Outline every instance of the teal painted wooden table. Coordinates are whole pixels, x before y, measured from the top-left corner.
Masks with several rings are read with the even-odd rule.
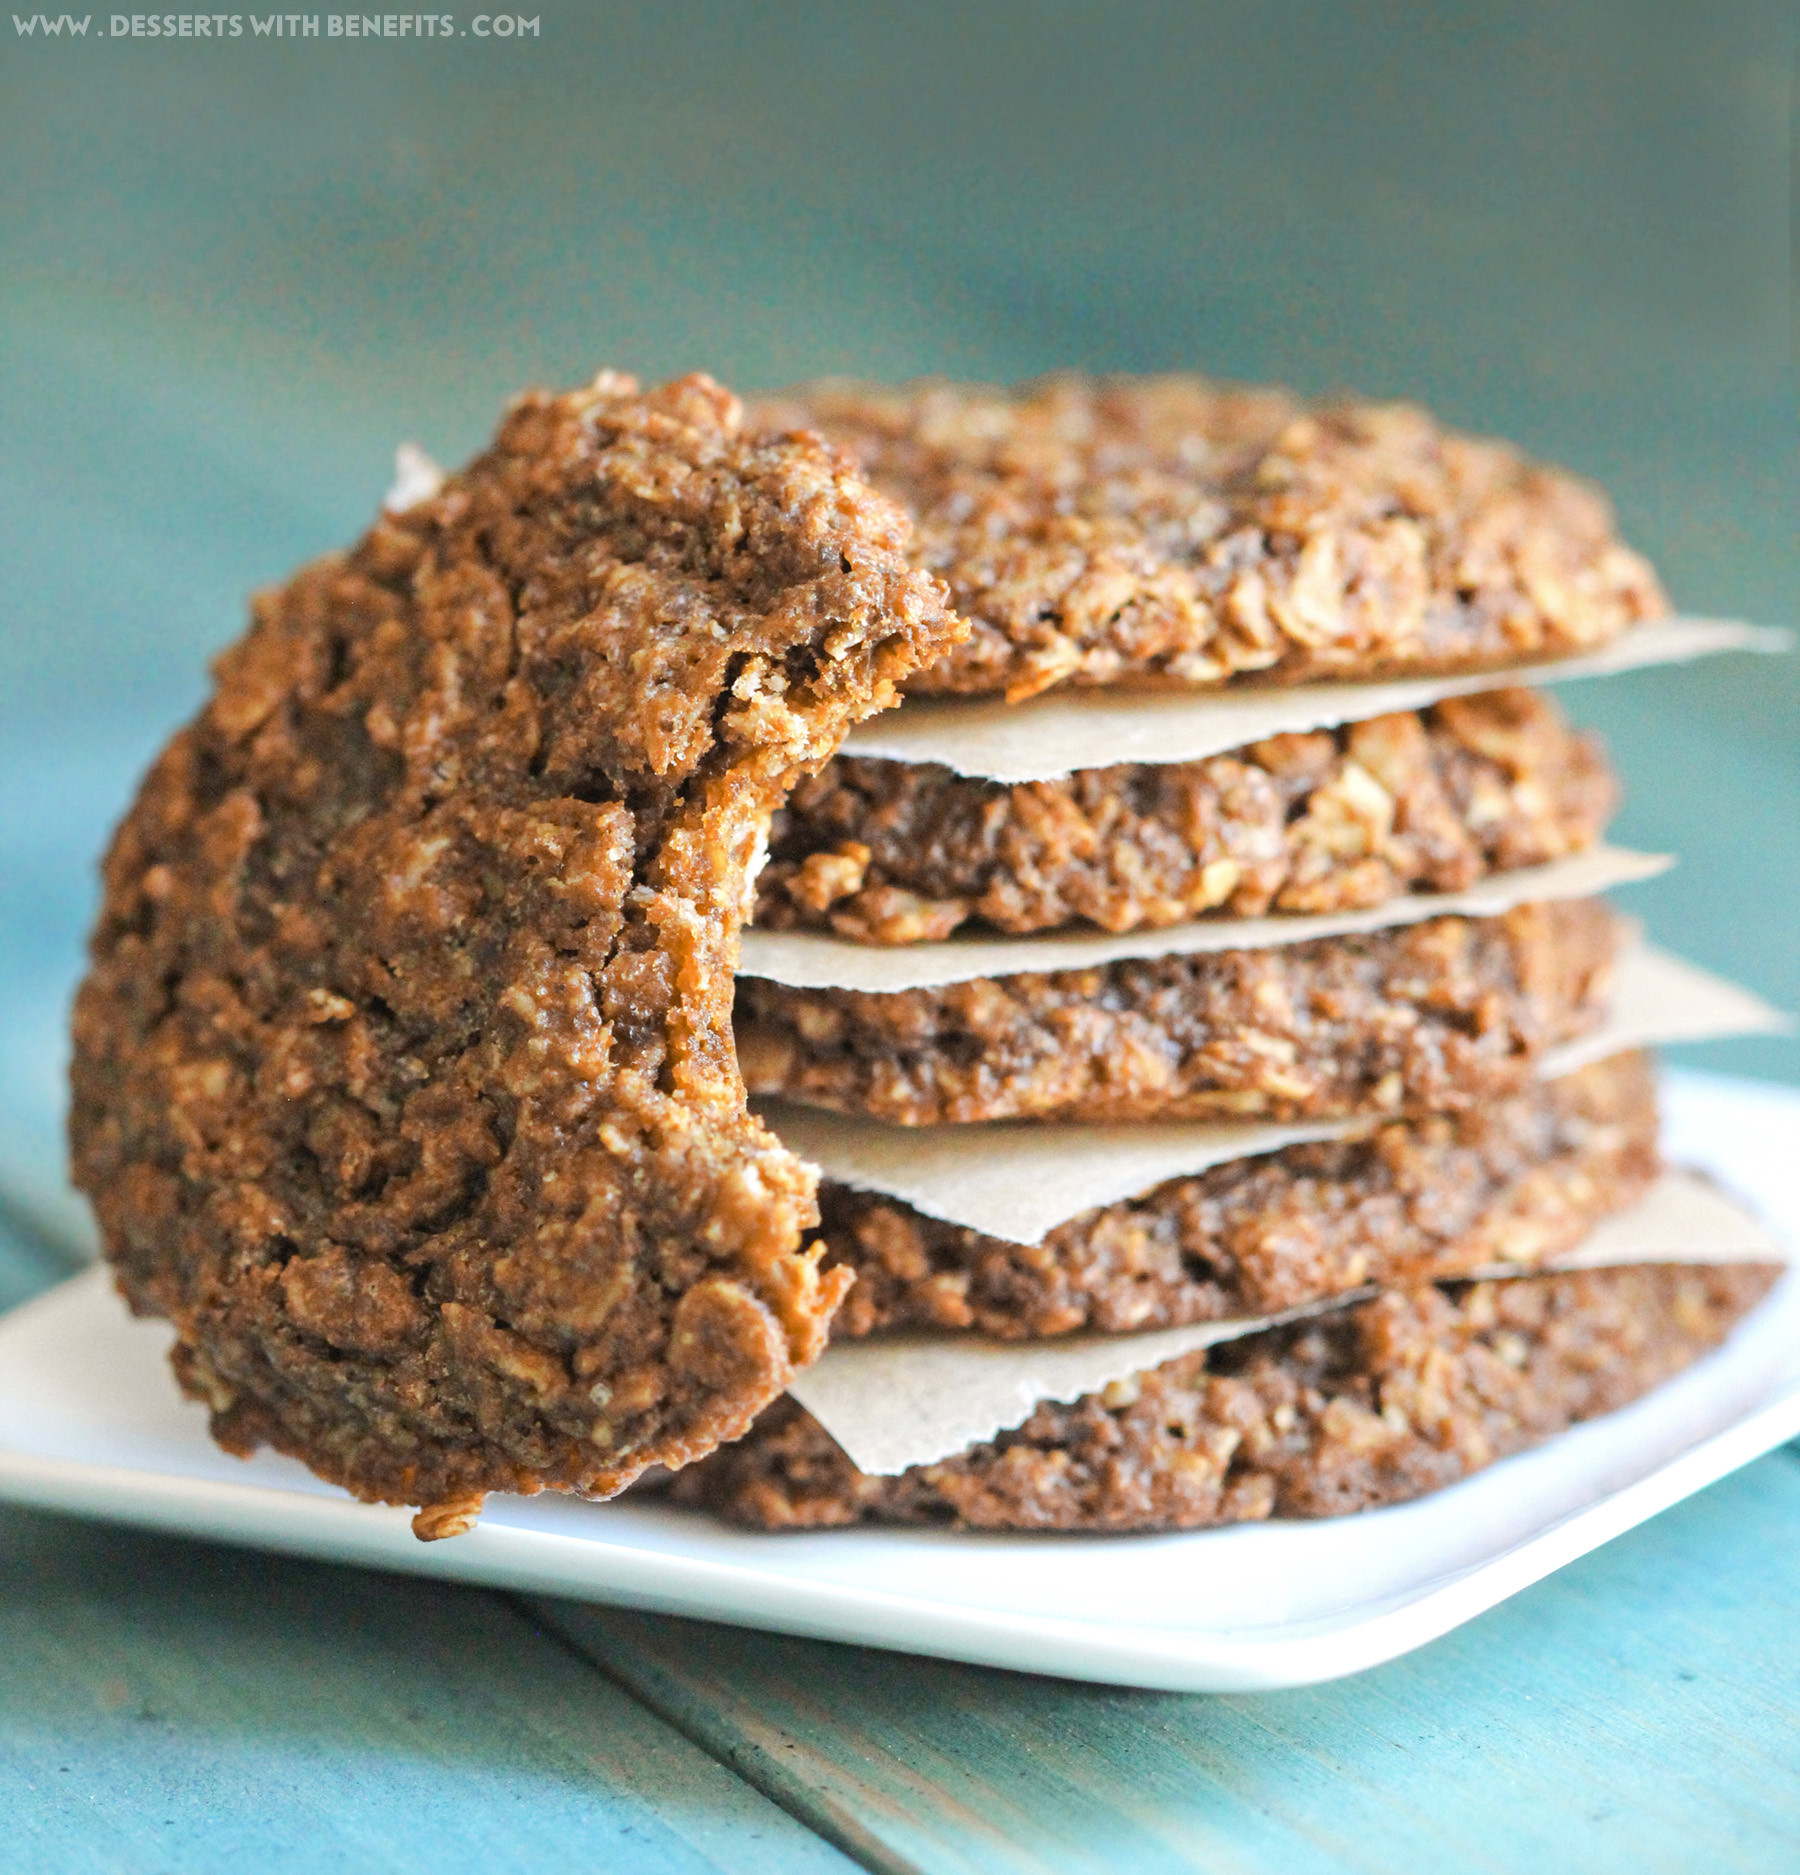
[[[1685,607],[1791,622],[1800,585],[1784,271],[1789,10],[1757,0],[1647,13],[1632,0],[1381,15],[1331,4],[921,7],[623,8],[546,0],[535,40],[437,43],[11,39],[0,64],[0,804],[0,1307],[57,1281],[79,1221],[60,1176],[61,1038],[98,849],[143,760],[199,692],[203,656],[237,631],[246,592],[359,528],[402,436],[457,457],[516,385],[619,364],[652,375],[703,365],[742,385],[824,370],[1015,377],[1059,365],[1184,366],[1416,396],[1603,477]],[[1350,1682],[1276,1697],[1203,1699],[1113,1691],[330,1568],[0,1509],[0,1867],[9,1871],[615,1869],[1791,1870],[1800,1855],[1800,1456],[1779,1452],[1413,1657]],[[1800,991],[1800,662],[1729,662],[1569,691],[1575,712],[1606,730],[1630,789],[1620,837],[1684,852],[1684,867],[1632,895],[1658,936],[1792,1008]],[[1692,1054],[1698,1064],[1795,1079],[1795,1051],[1759,1042]]]

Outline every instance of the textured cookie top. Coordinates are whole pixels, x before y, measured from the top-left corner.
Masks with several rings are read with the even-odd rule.
[[[841,1288],[798,1245],[814,1213],[812,1175],[747,1114],[730,1032],[732,976],[753,856],[781,791],[960,630],[935,580],[906,566],[904,517],[816,438],[747,435],[736,400],[698,376],[647,394],[610,373],[580,392],[518,400],[489,450],[437,492],[257,601],[250,633],[218,660],[215,695],[156,762],[109,853],[92,971],[76,1006],[73,1131],[76,1165],[129,1299],[177,1324],[176,1366],[234,1449],[272,1442],[362,1495],[425,1506],[422,1534],[460,1528],[487,1489],[615,1491],[650,1463],[679,1464],[738,1432],[819,1348]]]
[[[1667,607],[1652,570],[1615,537],[1609,505],[1597,491],[1500,443],[1449,433],[1415,406],[1344,401],[1309,405],[1284,390],[1234,387],[1185,376],[1137,379],[1065,376],[1012,389],[928,382],[894,388],[825,382],[774,395],[755,414],[759,422],[812,425],[853,450],[871,481],[913,512],[915,561],[944,576],[974,635],[910,682],[908,690],[1031,695],[1058,684],[1215,686],[1245,676],[1280,682],[1486,667],[1588,647]]]

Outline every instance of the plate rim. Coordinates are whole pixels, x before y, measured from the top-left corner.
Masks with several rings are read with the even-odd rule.
[[[1102,1625],[1077,1618],[926,1599],[885,1588],[753,1570],[728,1559],[681,1554],[490,1519],[452,1544],[419,1544],[403,1509],[359,1503],[346,1495],[41,1455],[0,1443],[0,1500],[190,1538],[462,1583],[654,1611],[1045,1676],[1177,1692],[1264,1692],[1316,1684],[1376,1667],[1428,1643],[1800,1434],[1800,1372],[1745,1414],[1504,1547],[1390,1599],[1307,1620],[1224,1632],[1141,1623]],[[104,1272],[90,1269],[8,1314],[14,1321],[79,1284],[98,1286]],[[1195,1530],[1172,1537],[1201,1543],[1214,1532]],[[1530,1464],[1531,1450],[1501,1463]],[[608,1580],[592,1580],[601,1557]]]

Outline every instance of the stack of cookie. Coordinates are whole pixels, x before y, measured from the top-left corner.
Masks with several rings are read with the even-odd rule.
[[[817,393],[753,415],[704,377],[648,391],[612,372],[573,393],[518,398],[486,452],[448,478],[416,459],[365,537],[260,598],[204,709],[159,755],[116,836],[74,1027],[72,1148],[120,1289],[134,1310],[170,1321],[176,1376],[229,1450],[274,1446],[363,1498],[416,1507],[421,1538],[466,1532],[490,1491],[611,1494],[670,1471],[680,1493],[764,1526],[890,1517],[1138,1529],[1369,1503],[1418,1489],[1637,1392],[1717,1339],[1769,1280],[1766,1269],[1612,1268],[1467,1285],[1488,1264],[1534,1271],[1643,1194],[1657,1175],[1653,1092],[1632,1044],[1668,1030],[1669,973],[1620,970],[1622,926],[1592,894],[1657,865],[1598,845],[1615,790],[1599,753],[1538,696],[1468,672],[1675,655],[1654,581],[1576,484],[1400,409],[1328,409],[1186,381],[980,393]],[[737,1053],[755,1090],[787,1101],[774,1132],[749,1110]],[[844,738],[883,710],[899,743]],[[1661,1243],[1697,1241],[1691,1204]]]
[[[1598,892],[1665,864],[1600,844],[1618,790],[1600,749],[1523,677],[1582,674],[1742,643],[1741,634],[1671,623],[1651,569],[1618,541],[1599,495],[1501,445],[1449,434],[1412,407],[1303,407],[1285,394],[1170,380],[1058,380],[1023,390],[822,386],[772,401],[763,420],[825,433],[914,516],[914,562],[942,576],[975,629],[776,813],[737,990],[736,1031],[745,1078],[780,1136],[821,1163],[826,1267],[855,1273],[825,1362],[743,1440],[679,1478],[679,1495],[769,1528],[893,1518],[1003,1527],[1158,1528],[1350,1509],[1412,1495],[1638,1394],[1712,1346],[1773,1280],[1767,1263],[1652,1263],[1670,1244],[1624,1231],[1605,1268],[1539,1274],[1649,1195],[1660,1177],[1652,1069],[1636,1042],[1691,1033],[1709,987],[1642,953]],[[1156,1365],[1112,1344],[1105,1387],[1074,1399],[1048,1377],[1058,1337],[1141,1336]],[[849,1342],[908,1334],[938,1344],[892,1344],[863,1389],[824,1384]],[[971,1419],[901,1406],[909,1372],[937,1391],[968,1387]],[[1021,1404],[997,1425],[978,1403],[1000,1343]],[[919,1420],[918,1445],[882,1441],[857,1415]],[[859,1470],[850,1451],[917,1451],[921,1462]],[[1727,996],[1700,1029],[1763,1020]],[[1621,1021],[1617,998],[1652,1008],[1649,1023]],[[967,1374],[941,1355],[964,1336]]]

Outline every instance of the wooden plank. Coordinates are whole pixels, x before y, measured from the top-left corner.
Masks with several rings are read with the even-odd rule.
[[[4,1507],[0,1526],[0,1797],[11,1817],[4,1863],[9,1870],[313,1867],[563,1867],[573,1850],[618,1870],[839,1870],[845,1858],[712,1759],[500,1596],[90,1526]],[[68,1256],[0,1213],[0,1308],[13,1307],[71,1272]]]
[[[0,1798],[6,1818],[0,1864],[19,1875],[72,1871],[444,1870],[771,1871],[844,1871],[845,1859],[496,1595],[211,1547],[8,1509],[0,1515]]]
[[[1420,1653],[1346,1682],[1275,1696],[1199,1698],[1092,1687],[561,1603],[537,1603],[545,1618],[667,1717],[823,1832],[879,1867],[934,1870],[1197,1869],[1224,1871],[1435,1871],[1791,1869],[1800,1839],[1800,1464],[1790,1448],[1723,1482]]]

